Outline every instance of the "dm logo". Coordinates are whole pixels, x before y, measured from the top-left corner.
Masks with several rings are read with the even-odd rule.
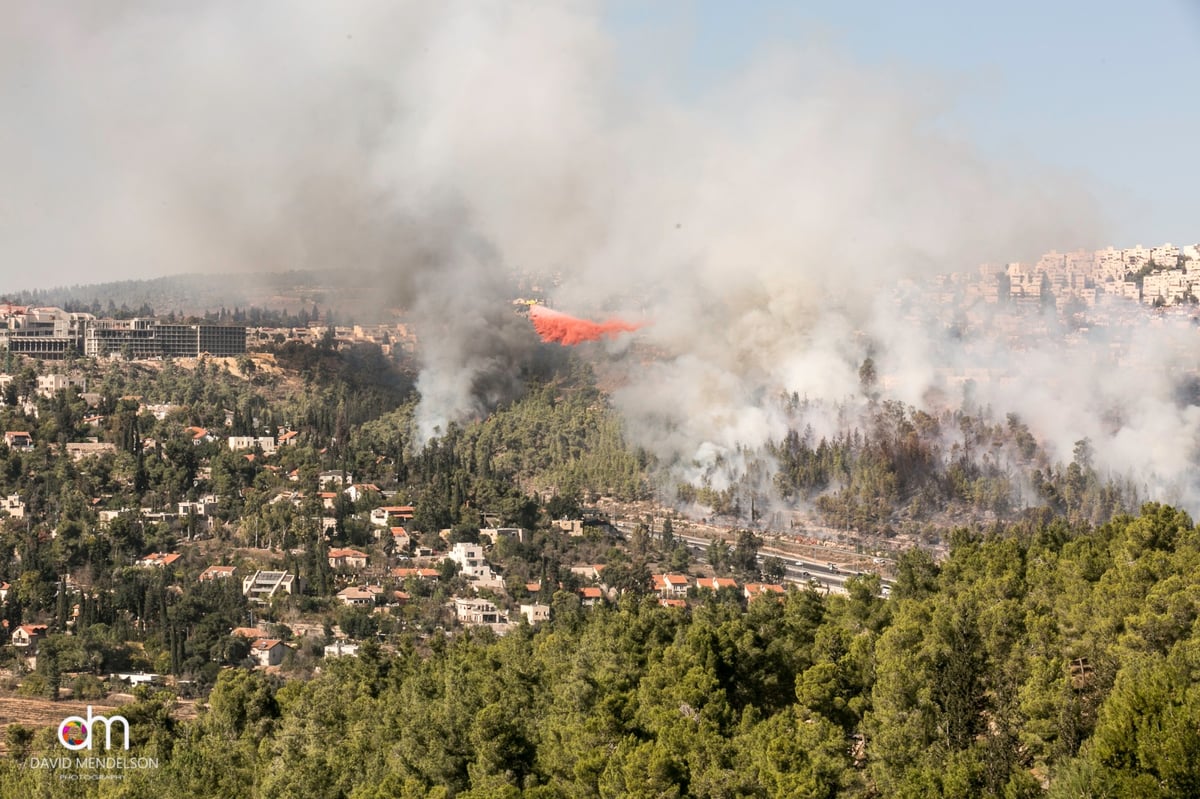
[[[105,749],[111,749],[112,745],[111,735],[113,726],[119,722],[123,728],[123,749],[129,750],[129,723],[123,716],[115,715],[111,717],[93,716],[92,706],[87,706],[87,717],[71,716],[63,719],[59,726],[58,737],[61,744],[70,751],[92,750],[92,735],[97,724],[103,724],[105,731]]]

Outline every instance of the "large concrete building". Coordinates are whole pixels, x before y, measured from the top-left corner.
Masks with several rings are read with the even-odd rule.
[[[246,352],[246,328],[241,326],[163,323],[153,319],[138,318],[129,320],[96,320],[89,324],[83,338],[83,355],[97,357],[126,352],[137,358],[180,357],[197,357],[203,354],[219,357],[236,356]]]
[[[88,313],[70,313],[58,308],[38,308],[0,304],[0,349],[47,360],[62,359],[71,353],[94,357],[125,355],[135,359],[174,357],[198,357],[205,354],[217,357],[241,356],[246,350],[246,330],[244,326],[165,323],[153,318],[115,319],[99,319]]]
[[[63,359],[68,352],[81,352],[81,332],[84,324],[94,318],[89,314],[67,312],[59,308],[16,306],[8,304],[0,306],[0,348],[37,358],[48,359]]]

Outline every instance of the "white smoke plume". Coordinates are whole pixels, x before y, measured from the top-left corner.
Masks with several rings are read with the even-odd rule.
[[[513,272],[556,277],[555,304],[579,312],[623,311],[650,323],[636,335],[666,355],[647,365],[626,358],[629,378],[615,398],[631,437],[686,477],[782,436],[791,420],[773,402],[782,393],[839,401],[858,393],[858,367],[870,347],[901,398],[919,403],[937,381],[938,367],[977,358],[1026,376],[1019,388],[980,386],[998,413],[1015,410],[1062,451],[1086,435],[1112,467],[1172,478],[1189,465],[1191,449],[1165,443],[1196,440],[1196,410],[1173,402],[1171,369],[1152,329],[1139,349],[1156,378],[1124,390],[1089,357],[962,346],[935,327],[910,324],[889,302],[896,281],[1035,256],[1044,250],[1106,243],[1084,186],[1032,166],[987,162],[941,120],[948,97],[857,66],[816,44],[773,50],[719,84],[673,93],[655,76],[640,85],[622,74],[600,2],[409,2],[156,4],[131,1],[92,8],[8,2],[0,35],[0,90],[7,99],[0,154],[7,190],[0,201],[0,258],[10,272],[130,277],[175,272],[347,267],[387,269],[395,281],[379,289],[410,308],[421,343],[421,438],[516,395],[543,348],[509,305]],[[1112,405],[1122,406],[1125,423],[1113,429]],[[1065,373],[1077,392],[1055,388]]]

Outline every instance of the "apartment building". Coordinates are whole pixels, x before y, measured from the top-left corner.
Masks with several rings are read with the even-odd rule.
[[[217,357],[228,357],[244,354],[246,350],[246,327],[217,325],[163,323],[153,319],[139,318],[127,320],[96,320],[88,325],[83,336],[83,353],[89,357],[101,357],[122,353],[128,354],[136,359],[170,357],[198,357],[205,354]]]
[[[91,314],[69,312],[53,307],[29,307],[6,304],[0,306],[0,348],[45,360],[65,359],[68,354],[81,354],[90,357],[124,354],[137,359],[172,357],[196,357],[206,354],[217,357],[228,357],[244,354],[246,349],[246,330],[244,326],[165,323],[153,318],[117,319],[99,319]]]

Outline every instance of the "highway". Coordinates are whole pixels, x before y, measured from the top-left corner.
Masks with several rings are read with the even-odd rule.
[[[844,570],[829,562],[820,562],[804,559],[769,548],[761,548],[756,558],[760,568],[767,558],[776,557],[785,564],[785,582],[802,585],[813,581],[819,587],[832,592],[845,592],[845,582],[856,573]],[[675,533],[673,537],[685,543],[694,559],[705,563],[711,539]],[[629,533],[634,529],[635,523],[623,521],[616,521],[612,524],[627,538]],[[892,581],[883,578],[883,596],[890,592]],[[651,533],[650,538],[658,538],[658,533]]]

